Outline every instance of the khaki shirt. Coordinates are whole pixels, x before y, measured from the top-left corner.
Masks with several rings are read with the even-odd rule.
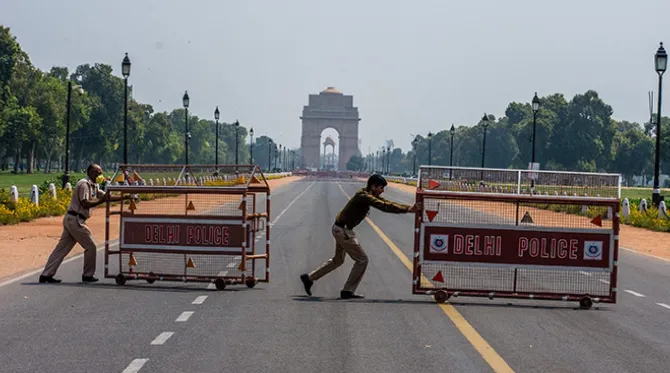
[[[400,214],[401,213],[407,213],[411,206],[397,203],[389,201],[381,197],[376,197],[369,192],[363,187],[351,198],[345,206],[338,214],[336,218],[336,223],[345,224],[348,229],[352,229],[361,223],[368,214],[371,206],[384,212]]]
[[[87,178],[83,178],[76,183],[68,210],[73,211],[82,215],[87,218],[89,218],[91,214],[91,209],[83,208],[80,202],[84,200],[93,201],[97,200],[99,195],[106,193],[99,189],[97,185]]]

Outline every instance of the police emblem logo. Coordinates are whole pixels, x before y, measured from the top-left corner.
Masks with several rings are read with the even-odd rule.
[[[448,235],[438,234],[432,234],[430,237],[430,247],[429,251],[432,253],[441,253],[445,254],[448,253]]]
[[[583,260],[602,260],[603,254],[602,250],[603,242],[601,241],[584,241],[584,249]]]

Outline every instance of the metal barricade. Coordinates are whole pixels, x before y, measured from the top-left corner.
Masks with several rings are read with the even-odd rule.
[[[134,199],[111,203],[108,197],[106,208],[105,265],[105,278],[114,277],[117,284],[122,285],[128,280],[145,280],[149,283],[157,281],[212,282],[219,291],[231,284],[245,284],[251,288],[259,282],[269,282],[270,244],[270,188],[260,168],[255,165],[202,165],[194,166],[120,165],[106,190],[108,194],[118,192],[125,196],[132,195]],[[118,248],[113,251],[110,239],[114,216],[118,216]],[[264,275],[256,276],[257,259],[265,262]],[[265,248],[257,252],[264,240]],[[111,266],[117,266],[115,274],[111,270]]]
[[[616,303],[620,192],[620,175],[604,174],[491,169],[427,166],[421,166],[415,200],[423,204],[423,209],[416,214],[414,251],[413,294],[433,294],[436,301],[442,303],[452,296],[469,296],[574,301],[579,301],[581,308],[590,308],[594,302]]]

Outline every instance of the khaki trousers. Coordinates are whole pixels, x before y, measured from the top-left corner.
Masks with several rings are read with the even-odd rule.
[[[93,276],[96,269],[96,244],[92,235],[84,220],[72,215],[66,214],[63,220],[63,231],[59,241],[49,257],[42,274],[44,276],[53,276],[65,258],[78,242],[84,249],[84,253],[83,276]]]
[[[335,255],[309,274],[310,280],[315,281],[342,265],[345,258],[345,253],[349,255],[355,262],[347,281],[344,286],[343,291],[349,291],[354,292],[358,286],[366,270],[368,262],[368,257],[360,245],[354,231],[333,225],[332,228],[332,234],[336,242]]]

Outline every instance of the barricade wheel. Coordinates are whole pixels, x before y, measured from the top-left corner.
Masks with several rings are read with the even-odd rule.
[[[115,276],[115,281],[117,285],[124,285],[126,281],[126,279],[124,275],[122,274],[117,274],[117,276]]]
[[[446,292],[442,290],[438,290],[434,295],[434,298],[437,303],[442,303],[447,302],[445,301],[449,299],[449,294]]]
[[[585,297],[581,298],[579,302],[581,310],[582,309],[590,309],[592,306],[593,302],[591,298],[587,296],[588,297]]]
[[[151,284],[155,282],[156,281],[155,274],[152,272],[149,273],[150,278],[146,279],[147,283]]]
[[[215,281],[215,285],[217,290],[224,290],[226,286],[226,282],[221,278],[217,278]]]
[[[255,286],[258,282],[255,278],[251,277],[247,277],[247,278],[245,281],[246,286],[249,288],[254,288]]]

